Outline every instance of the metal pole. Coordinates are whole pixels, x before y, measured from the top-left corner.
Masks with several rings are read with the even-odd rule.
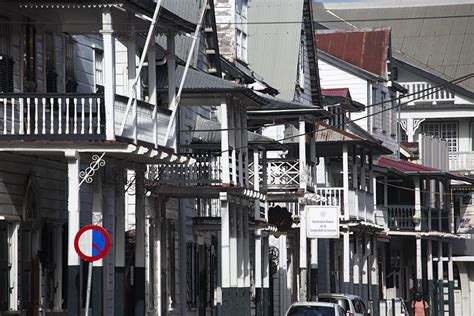
[[[141,70],[142,68],[147,54],[152,36],[154,41],[154,31],[156,23],[158,19],[158,16],[161,5],[162,0],[158,0],[153,16],[151,24],[149,28],[147,36],[143,50],[136,73],[135,79],[132,86],[133,92],[131,96],[129,96],[121,126],[120,135],[122,135],[131,105],[133,100],[136,96],[136,86],[140,77]]]
[[[176,115],[178,104],[179,106],[180,98],[184,85],[184,84],[190,64],[193,54],[194,50],[197,40],[200,28],[201,28],[206,9],[207,5],[207,0],[201,12],[199,22],[196,26],[196,28],[193,36],[193,40],[188,54],[187,59],[185,66],[176,97],[175,97],[169,107],[172,111],[170,119],[164,139],[164,146],[166,146],[170,135],[172,125]]]
[[[87,287],[86,298],[86,305],[85,316],[89,316],[90,302],[91,292],[92,274],[93,261],[89,262],[88,273]]]

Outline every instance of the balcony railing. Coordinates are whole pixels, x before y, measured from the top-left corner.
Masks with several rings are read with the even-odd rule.
[[[70,140],[74,139],[95,140],[106,138],[105,123],[109,119],[106,114],[103,94],[66,94],[16,93],[14,94],[0,94],[0,139],[25,139]],[[166,130],[170,115],[167,110],[156,108],[152,105],[138,100],[134,108],[127,117],[123,134],[119,133],[125,111],[127,97],[116,95],[116,101],[114,105],[115,127],[116,136],[131,140],[135,143],[139,141],[157,145],[162,141]]]
[[[148,180],[152,180],[156,183],[164,184],[183,185],[191,185],[202,186],[217,185],[222,183],[222,175],[221,158],[220,156],[206,155],[191,155],[197,161],[192,164],[186,164],[172,162],[155,165],[148,165],[146,176]]]
[[[418,220],[420,222],[420,231],[429,231],[430,212],[431,214],[431,231],[446,232],[450,232],[449,227],[450,221],[449,216],[449,212],[445,210],[433,209],[422,207],[421,209],[419,218],[415,217],[415,207],[411,205],[391,205],[387,208],[381,208],[376,214],[376,221],[386,223],[386,227],[391,230],[404,231],[415,231]]]
[[[301,181],[305,182],[308,189],[314,188],[313,166],[309,164],[306,164],[304,171],[303,179],[301,179],[300,170],[300,161],[296,159],[267,159],[266,169],[267,175],[267,186],[268,190],[278,191],[279,190],[291,190],[298,189]],[[254,182],[254,175],[253,162],[249,164],[249,181],[252,186]],[[263,170],[261,164],[259,167],[260,186],[263,186]]]
[[[75,138],[99,139],[105,137],[105,114],[103,102],[103,94],[79,94],[75,95],[61,94],[0,94],[0,137],[33,139],[64,138],[62,139]]]
[[[407,89],[410,96],[406,100],[413,99],[417,99],[417,100],[409,102],[408,105],[413,105],[416,103],[424,103],[428,102],[433,104],[437,104],[439,102],[454,102],[455,98],[454,93],[447,90],[440,90],[431,84],[426,82],[405,82],[400,84]]]
[[[347,210],[349,213],[349,217],[351,218],[363,220],[373,222],[374,218],[373,214],[374,212],[374,198],[372,193],[364,190],[358,189],[349,189],[349,210]]]
[[[474,170],[474,152],[451,152],[453,153],[449,153],[449,170],[452,171],[465,171]]]

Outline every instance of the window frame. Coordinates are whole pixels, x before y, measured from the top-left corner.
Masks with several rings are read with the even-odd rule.
[[[22,26],[22,38],[23,60],[23,90],[26,92],[36,92],[37,87],[36,80],[37,53],[36,40],[37,31],[36,28],[30,19],[26,19]]]
[[[12,56],[11,55],[11,48],[12,40],[10,24],[10,18],[6,16],[0,16],[0,55]]]
[[[424,135],[433,136],[446,141],[448,146],[448,152],[450,153],[459,151],[459,121],[426,121],[422,123],[422,132]],[[447,130],[446,126],[453,124],[454,129]],[[447,133],[453,133],[454,130],[455,137],[447,137]],[[437,128],[432,128],[428,129],[428,126],[435,127]],[[437,131],[434,130],[437,129]]]

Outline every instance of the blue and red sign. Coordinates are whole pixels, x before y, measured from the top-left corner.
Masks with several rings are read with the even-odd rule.
[[[106,230],[102,227],[97,225],[88,225],[81,228],[75,236],[74,245],[76,251],[81,258],[86,261],[96,261],[101,259],[108,253],[110,246],[110,236]]]

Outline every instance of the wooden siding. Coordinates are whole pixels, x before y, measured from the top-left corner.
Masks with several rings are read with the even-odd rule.
[[[66,221],[67,217],[67,173],[66,166],[59,164],[37,159],[31,159],[18,155],[0,154],[0,215],[20,219],[23,211],[23,204],[28,176],[31,174],[37,185],[39,190],[38,194],[40,215],[42,219],[48,219],[54,221]]]

